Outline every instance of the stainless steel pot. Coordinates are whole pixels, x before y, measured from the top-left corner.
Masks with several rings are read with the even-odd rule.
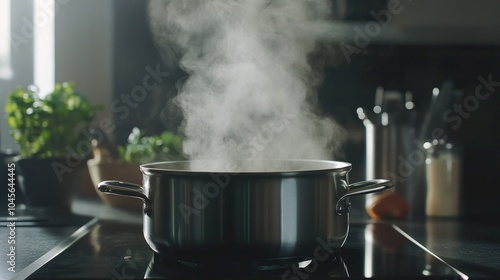
[[[350,205],[348,198],[352,196],[380,191],[392,187],[392,182],[387,180],[374,180],[348,184],[348,174],[352,164],[343,162],[314,160],[243,160],[231,162],[231,170],[242,170],[225,172],[225,168],[216,167],[217,161],[182,161],[145,164],[140,167],[143,174],[143,186],[116,181],[103,181],[97,187],[102,192],[139,198],[144,201],[144,236],[150,247],[159,254],[180,260],[196,262],[218,259],[241,261],[301,260],[313,257],[321,251],[331,252],[341,247],[348,236],[348,214]]]

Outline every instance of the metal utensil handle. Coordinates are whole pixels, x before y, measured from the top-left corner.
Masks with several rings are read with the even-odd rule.
[[[151,208],[151,204],[149,199],[144,192],[144,189],[139,185],[131,183],[119,181],[103,181],[98,184],[98,190],[104,193],[109,194],[125,196],[138,198],[142,200],[145,205],[144,212],[148,214]]]
[[[392,181],[383,179],[376,179],[372,180],[358,182],[348,185],[348,191],[342,196],[338,200],[335,207],[337,215],[343,215],[344,210],[340,204],[343,200],[351,196],[367,194],[384,190],[392,188],[394,184]]]

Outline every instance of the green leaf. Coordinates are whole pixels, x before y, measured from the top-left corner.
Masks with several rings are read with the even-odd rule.
[[[170,132],[165,132],[160,135],[146,136],[145,132],[141,131],[137,128],[133,128],[133,129],[129,136],[127,145],[118,147],[119,153],[123,160],[130,162],[136,162],[141,163],[157,161],[185,159],[184,155],[182,151],[182,138]]]
[[[81,132],[84,129],[88,129],[90,123],[94,117],[96,112],[101,107],[93,105],[83,96],[75,91],[75,82],[66,82],[68,83],[55,84],[54,91],[50,93],[44,98],[39,97],[32,87],[25,88],[19,87],[14,90],[8,95],[5,107],[7,122],[10,128],[10,133],[17,142],[20,149],[20,153],[22,157],[36,157],[43,158],[57,156],[65,156],[67,152],[67,147],[76,148],[75,146],[80,140],[91,141],[82,137]]]

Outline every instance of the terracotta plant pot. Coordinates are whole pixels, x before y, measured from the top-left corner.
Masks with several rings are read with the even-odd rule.
[[[119,196],[113,196],[107,195],[97,190],[97,185],[102,181],[114,179],[130,182],[138,184],[142,184],[142,174],[139,168],[139,164],[135,164],[119,161],[106,161],[97,162],[93,159],[89,159],[87,163],[88,168],[93,184],[96,189],[97,194],[104,203],[113,207],[141,212],[143,207],[141,201],[129,197]]]

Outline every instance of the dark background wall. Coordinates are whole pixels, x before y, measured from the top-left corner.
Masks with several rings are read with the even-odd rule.
[[[463,161],[464,165],[463,177],[464,187],[464,217],[468,222],[494,223],[500,211],[497,201],[500,190],[497,183],[497,171],[500,167],[500,87],[496,85],[486,100],[479,101],[477,106],[473,104],[464,106],[463,102],[470,96],[474,96],[476,87],[480,84],[478,77],[490,78],[495,82],[500,82],[500,46],[472,45],[374,45],[369,47],[368,53],[357,57],[349,64],[332,66],[326,69],[327,73],[323,87],[320,91],[321,104],[339,118],[352,135],[362,135],[364,128],[355,113],[358,107],[373,108],[376,86],[382,86],[386,89],[392,89],[404,92],[409,90],[413,92],[418,116],[417,129],[422,121],[423,113],[427,110],[433,88],[439,88],[445,80],[453,81],[456,88],[464,91],[464,98],[457,103],[465,108],[478,108],[467,112],[467,118],[462,118],[462,124],[455,129],[451,127],[455,122],[448,123],[447,134],[450,140],[460,143],[464,149]],[[347,144],[346,159],[364,166],[364,138],[352,136]],[[363,179],[364,171],[352,172],[352,179],[359,180]]]
[[[339,43],[330,44],[324,58],[327,62],[324,71],[324,82],[318,91],[320,104],[326,113],[330,114],[345,127],[349,135],[344,154],[340,159],[352,162],[355,167],[351,174],[351,181],[363,180],[365,151],[364,128],[356,113],[358,106],[370,110],[373,106],[375,90],[380,85],[388,90],[413,91],[415,107],[420,114],[417,123],[417,129],[421,120],[421,116],[427,109],[433,88],[440,87],[445,80],[453,81],[456,88],[464,91],[464,97],[474,95],[479,75],[486,78],[491,75],[493,81],[500,81],[500,48],[498,44],[442,42],[430,44],[413,40],[390,42],[372,42],[358,54],[352,54],[350,63],[346,60]],[[171,71],[169,76],[163,80],[160,87],[153,91],[124,118],[124,111],[114,110],[117,129],[114,136],[117,143],[124,143],[132,127],[137,126],[148,129],[152,133],[166,129],[175,130],[179,121],[169,102],[175,94],[176,83],[184,74],[167,68],[161,62],[150,34],[146,14],[146,2],[138,0],[115,1],[114,27],[114,99],[120,99],[123,94],[129,94],[134,87],[141,84],[147,68],[161,65],[163,71]],[[500,188],[497,184],[496,173],[500,168],[500,98],[496,90],[466,117],[459,128],[450,130],[449,137],[464,146],[464,219],[469,222],[484,223],[494,223],[500,211],[497,200],[500,195]],[[354,1],[341,17],[347,22],[351,20],[370,20],[369,11],[385,5],[386,1]]]

